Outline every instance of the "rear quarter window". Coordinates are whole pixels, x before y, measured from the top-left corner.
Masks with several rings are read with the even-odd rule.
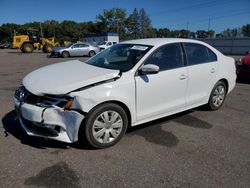
[[[192,43],[184,43],[184,45],[188,62],[188,65],[194,65],[211,62],[216,61],[217,61],[217,57],[215,53],[211,50],[205,46],[200,44]]]
[[[213,51],[208,48],[207,47],[209,59],[209,62],[217,61],[217,56]]]

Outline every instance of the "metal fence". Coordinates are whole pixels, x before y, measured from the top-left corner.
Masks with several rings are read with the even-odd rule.
[[[220,51],[224,54],[231,55],[246,55],[244,54],[248,51],[250,51],[250,37],[248,38],[214,38],[202,39],[198,39],[209,44],[214,47]]]

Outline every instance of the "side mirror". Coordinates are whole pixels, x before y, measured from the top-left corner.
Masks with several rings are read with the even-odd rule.
[[[146,64],[148,65],[143,65],[139,70],[139,74],[142,75],[153,74],[157,74],[159,71],[159,66],[151,64]]]

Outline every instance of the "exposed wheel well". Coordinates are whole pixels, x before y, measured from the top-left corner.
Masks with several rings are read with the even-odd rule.
[[[33,43],[31,42],[26,41],[28,42],[23,42],[21,47],[22,49],[24,45],[27,44],[31,44],[33,47]]]
[[[88,112],[86,114],[93,110],[95,108],[106,103],[113,103],[118,105],[122,107],[125,111],[128,118],[128,127],[132,126],[131,125],[131,114],[129,108],[123,103],[119,101],[113,100],[109,101],[106,101],[95,106]]]
[[[112,103],[116,104],[120,106],[125,110],[128,120],[128,128],[131,127],[131,114],[129,108],[123,103],[119,101],[113,100],[110,101],[106,101],[95,106],[88,112],[86,113],[86,112],[83,112],[87,114],[84,115],[86,115],[95,108],[99,106],[100,105],[107,103]],[[81,133],[84,126],[85,122],[86,119],[84,118],[79,128],[78,133],[78,139],[81,140],[86,138],[83,138]]]
[[[228,81],[224,78],[220,80],[218,80],[224,82],[226,86],[227,91],[228,91],[228,87],[229,87]]]
[[[111,100],[113,101],[106,101],[97,105],[97,106],[100,105],[107,103],[113,103],[118,105],[122,107],[125,111],[127,115],[128,119],[128,127],[132,126],[131,125],[131,114],[129,108],[123,103],[119,101]]]

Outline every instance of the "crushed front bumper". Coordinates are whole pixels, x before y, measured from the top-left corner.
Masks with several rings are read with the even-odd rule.
[[[52,51],[50,55],[50,57],[60,57],[62,55],[58,52],[56,52]]]
[[[78,112],[71,110],[65,110],[61,108],[56,106],[46,107],[42,107],[31,104],[21,102],[16,98],[14,97],[15,108],[21,125],[28,135],[48,138],[60,141],[70,143],[78,141],[78,131],[83,120],[85,116]]]

